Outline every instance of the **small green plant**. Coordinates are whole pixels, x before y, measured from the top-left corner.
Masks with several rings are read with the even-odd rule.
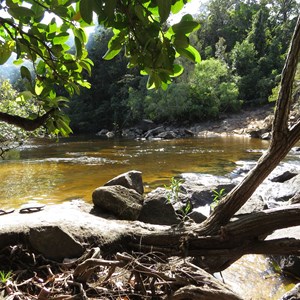
[[[210,206],[212,211],[217,205],[218,205],[220,200],[226,195],[225,189],[223,188],[219,190],[220,191],[214,190],[212,191],[214,195],[213,201]]]
[[[188,201],[187,201],[185,206],[181,208],[183,209],[181,210],[183,214],[183,216],[185,216],[189,213],[191,212],[192,208],[191,202],[188,198]]]
[[[179,196],[180,188],[180,187],[184,181],[185,180],[179,179],[177,179],[173,177],[171,178],[171,182],[169,186],[164,186],[167,190],[168,188],[167,197],[167,201],[171,204],[173,205],[179,202],[180,202]],[[192,208],[190,200],[188,200],[183,207],[182,205],[179,214],[180,215],[184,217],[190,212]]]
[[[170,204],[175,203],[179,201],[179,197],[180,187],[184,181],[181,179],[177,179],[174,177],[172,177],[171,180],[170,186],[166,186],[166,184],[164,187],[169,190],[167,194],[167,199]]]
[[[12,276],[12,272],[10,271],[7,272],[0,270],[0,283],[5,284]]]

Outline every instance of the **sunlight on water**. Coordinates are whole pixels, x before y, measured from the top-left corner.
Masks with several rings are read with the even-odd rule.
[[[106,140],[94,138],[73,138],[62,139],[58,142],[50,140],[37,140],[15,152],[7,159],[0,162],[0,175],[2,180],[0,188],[1,202],[1,207],[17,207],[26,202],[37,199],[44,203],[58,203],[68,200],[79,198],[91,203],[91,195],[94,189],[102,185],[113,177],[130,170],[138,170],[142,172],[146,190],[169,183],[170,178],[185,172],[196,173],[204,173],[216,175],[224,175],[233,171],[236,167],[236,160],[255,160],[261,155],[261,151],[267,147],[268,142],[242,137],[231,137],[151,141]]]
[[[278,300],[289,290],[295,285],[291,283],[291,279],[286,278],[282,275],[277,274],[272,271],[265,256],[261,255],[245,255],[222,273],[223,278],[225,283],[230,286],[232,290],[239,294],[244,300]]]

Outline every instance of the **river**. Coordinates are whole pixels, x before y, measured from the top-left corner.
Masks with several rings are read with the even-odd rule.
[[[142,172],[146,191],[168,184],[171,177],[186,173],[203,173],[217,175],[226,175],[237,169],[237,161],[256,161],[268,146],[269,142],[245,137],[226,137],[200,138],[152,141],[116,140],[110,140],[84,136],[57,140],[41,139],[31,140],[18,149],[11,152],[4,160],[0,161],[0,173],[1,183],[0,188],[1,208],[16,208],[25,203],[34,202],[52,204],[78,199],[91,203],[91,196],[94,189],[102,185],[110,179],[124,172],[131,170],[138,170]],[[263,256],[251,255],[243,258],[226,270],[223,275],[226,282],[232,285],[234,289],[241,292],[245,299],[269,299],[276,300],[290,287],[291,281],[272,272],[267,261]]]
[[[84,201],[91,202],[91,195],[94,189],[102,185],[110,179],[124,172],[131,170],[138,170],[142,172],[146,191],[168,183],[171,177],[186,172],[206,173],[216,175],[224,175],[233,171],[236,167],[236,162],[242,160],[256,160],[268,145],[266,141],[244,137],[227,137],[149,141],[122,140],[110,140],[93,137],[72,137],[67,139],[51,140],[43,139],[30,141],[19,149],[12,151],[5,160],[0,161],[0,172],[1,184],[0,188],[1,206],[6,207],[16,207],[29,201],[36,201],[47,204],[54,203],[60,203],[67,200],[76,199],[84,199]]]

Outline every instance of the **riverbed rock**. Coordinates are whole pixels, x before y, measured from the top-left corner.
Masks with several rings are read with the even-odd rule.
[[[126,188],[120,185],[115,185],[111,186],[106,186],[100,187],[95,190],[92,195],[92,199],[96,210],[98,209],[106,211],[116,216],[117,218],[127,220],[136,220],[138,217],[142,207],[143,200],[143,196],[134,190]]]
[[[177,138],[177,136],[175,132],[170,130],[171,131],[166,131],[162,132],[157,135],[158,138],[167,139],[173,139]]]
[[[10,245],[25,244],[43,254],[45,257],[60,261],[63,258],[69,258],[81,256],[81,252],[91,245],[97,244],[102,249],[110,249],[114,245],[118,245],[124,233],[129,231],[132,226],[128,221],[116,220],[112,220],[91,214],[94,205],[85,203],[82,201],[76,203],[72,201],[57,205],[47,205],[44,210],[27,214],[20,214],[17,209],[13,213],[1,216],[0,237],[0,250]]]
[[[289,170],[287,171],[286,171],[278,176],[275,177],[270,180],[273,182],[277,182],[282,183],[290,179],[291,179],[297,175],[297,173],[291,172]]]
[[[179,224],[180,220],[177,215],[173,206],[168,200],[167,190],[162,188],[157,188],[148,194],[145,198],[138,220],[143,222],[153,224],[168,225]]]
[[[295,255],[289,255],[285,256],[280,256],[276,259],[282,271],[287,274],[296,278],[299,278],[300,274],[300,257]]]
[[[160,133],[164,132],[164,128],[163,126],[159,126],[157,127],[156,127],[147,131],[143,136],[145,139],[148,139],[157,135]]]
[[[70,235],[67,231],[62,229],[58,226],[47,226],[43,227],[31,228],[29,234],[29,241],[33,249],[34,249],[48,258],[55,260],[62,260],[65,258],[72,258],[81,256],[85,250],[83,246]]]
[[[300,191],[298,192],[289,200],[289,204],[299,204],[300,202]]]
[[[105,183],[104,186],[107,186],[120,185],[129,189],[132,189],[142,195],[144,193],[144,189],[142,177],[142,172],[133,170],[128,172],[121,174]]]
[[[280,300],[300,300],[300,283],[299,283],[295,285],[293,289],[288,292],[284,294]]]
[[[143,132],[145,132],[152,129],[156,128],[157,126],[152,120],[146,119],[144,119],[140,121],[136,126],[136,128],[140,129]]]

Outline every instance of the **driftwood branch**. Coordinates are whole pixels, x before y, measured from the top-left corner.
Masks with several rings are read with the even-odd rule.
[[[199,226],[194,225],[176,229],[174,228],[162,231],[151,231],[147,232],[143,231],[141,233],[135,232],[134,235],[128,243],[129,247],[141,252],[154,251],[161,252],[169,256],[189,256],[197,258],[204,256],[207,257],[212,256],[216,262],[218,259],[221,263],[208,262],[206,267],[214,272],[222,270],[242,256],[249,253],[256,254],[300,254],[300,240],[294,239],[263,240],[274,231],[280,229],[300,225],[300,203],[286,207],[265,210],[236,218],[226,225],[220,227],[219,231],[213,235],[200,235],[198,231]]]
[[[23,129],[27,131],[33,131],[43,125],[47,120],[53,113],[56,109],[52,109],[46,113],[45,114],[34,119],[30,119],[14,115],[11,115],[6,113],[0,112],[0,121],[5,122],[9,124],[14,125]]]

